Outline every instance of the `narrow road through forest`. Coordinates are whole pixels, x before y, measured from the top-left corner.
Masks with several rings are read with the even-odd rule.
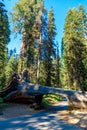
[[[31,114],[30,115],[22,116],[17,117],[8,119],[6,120],[0,121],[0,129],[3,130],[82,130],[81,128],[75,125],[71,124],[68,123],[64,121],[60,118],[60,114],[57,112],[64,109],[67,109],[67,104],[64,104],[64,101],[63,103],[58,106],[59,105],[51,107],[45,110]]]

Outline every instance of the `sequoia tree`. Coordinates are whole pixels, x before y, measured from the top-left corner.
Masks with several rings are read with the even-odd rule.
[[[30,0],[25,1],[23,0],[19,0],[21,1],[17,2],[14,8],[14,13],[12,15],[12,21],[15,23],[14,30],[18,32],[16,33],[21,32],[22,34],[22,42],[21,46],[19,62],[20,62],[19,65],[19,72],[21,72],[24,68],[28,68],[30,75],[32,78],[32,74],[34,73],[33,69],[34,71],[34,63],[36,63],[37,57],[39,57],[40,54],[39,55],[40,49],[36,49],[39,48],[41,48],[39,43],[41,42],[39,41],[41,37],[41,18],[43,7],[43,1],[41,0],[34,0],[30,1]],[[37,69],[38,70],[37,72],[37,76],[39,71],[39,70],[38,66],[39,68],[39,62],[38,60],[37,67],[38,65]],[[38,58],[38,59],[39,60],[40,58]],[[38,56],[36,56],[37,54]]]

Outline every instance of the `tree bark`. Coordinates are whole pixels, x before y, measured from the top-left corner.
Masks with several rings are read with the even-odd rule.
[[[65,96],[68,102],[69,108],[70,109],[87,109],[87,92],[78,91],[72,90],[67,90],[59,88],[55,88],[44,86],[36,85],[29,83],[31,84],[24,82],[23,82],[18,85],[19,91],[22,93],[26,93],[24,94],[31,95],[29,94],[33,95],[37,95],[52,94],[57,94],[63,96]]]
[[[56,94],[60,95],[64,97],[65,96],[68,102],[69,108],[70,109],[87,109],[87,92],[78,91],[72,90],[67,90],[59,88],[47,87],[48,86],[35,85],[24,81],[19,83],[18,84],[17,80],[13,80],[10,84],[10,85],[7,89],[2,92],[0,92],[0,97],[4,98],[5,100],[8,99],[18,99],[19,97],[20,101],[23,99],[25,99],[25,101],[28,101],[30,96],[34,96],[35,98],[34,102],[35,102],[40,105],[42,101],[43,95],[46,94]]]

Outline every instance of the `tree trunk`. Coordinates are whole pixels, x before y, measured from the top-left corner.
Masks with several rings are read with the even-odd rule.
[[[27,102],[27,100],[29,100],[30,95],[35,96],[35,102],[40,105],[42,100],[43,95],[46,94],[55,94],[62,95],[63,97],[65,96],[68,102],[69,108],[70,109],[87,109],[87,92],[78,91],[72,90],[67,90],[59,88],[55,88],[44,86],[36,85],[26,82],[20,82],[19,85],[17,80],[13,80],[10,84],[10,85],[6,91],[0,92],[0,97],[4,98],[4,99],[8,98],[7,99],[9,98],[10,99],[14,98],[12,99],[18,99],[19,97],[20,101],[25,98]]]
[[[40,55],[38,53],[38,57],[37,70],[37,83],[39,83],[40,71]]]
[[[37,85],[31,84],[24,82],[18,85],[18,87],[20,92],[30,95],[30,94],[35,95],[39,95],[43,94],[41,95],[48,94],[56,94],[60,95],[65,96],[68,102],[69,108],[70,109],[87,109],[87,92],[78,91],[72,90],[67,90],[59,88],[55,88],[44,86]]]
[[[38,46],[38,56],[37,69],[37,83],[39,83],[40,75],[40,61],[41,49],[41,42]]]

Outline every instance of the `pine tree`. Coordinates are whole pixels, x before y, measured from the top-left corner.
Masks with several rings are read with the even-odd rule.
[[[84,90],[85,71],[85,67],[83,61],[85,57],[85,53],[84,36],[84,28],[83,19],[80,12],[77,9],[73,8],[74,9],[70,9],[67,14],[65,22],[64,33],[64,61],[67,72],[68,86],[70,88],[74,87],[74,89],[79,89]]]
[[[5,9],[5,5],[1,2],[0,3],[0,87],[3,87],[4,85],[4,81],[3,83],[4,79],[4,71],[5,63],[7,56],[7,45],[10,40],[10,36],[9,38],[10,34],[9,25],[8,19],[7,12]]]
[[[55,77],[56,81],[56,85],[57,87],[61,87],[60,78],[60,62],[59,49],[59,45],[57,41],[56,46],[56,79]]]
[[[64,50],[64,41],[62,37],[61,48],[61,58],[63,56]]]
[[[47,35],[47,41],[45,47],[45,62],[44,60],[45,64],[46,76],[46,85],[51,86],[51,82],[52,70],[51,71],[52,67],[52,60],[55,55],[55,48],[54,50],[55,46],[55,42],[54,41],[56,33],[55,31],[56,29],[54,21],[55,21],[53,10],[52,9],[49,11],[48,20]]]
[[[80,4],[79,9],[80,15],[81,15],[84,27],[84,42],[86,49],[84,61],[85,69],[85,77],[84,84],[84,88],[87,92],[87,14],[85,9],[82,4],[81,6]]]
[[[5,67],[5,86],[7,86],[11,80],[12,79],[12,75],[15,73],[17,73],[18,59],[16,57],[15,58],[13,54],[7,61],[7,63]]]
[[[38,13],[37,11],[38,16],[36,18],[35,22],[35,26],[36,36],[35,41],[37,44],[36,50],[37,52],[36,56],[37,60],[37,73],[36,77],[37,79],[37,83],[40,83],[40,75],[41,71],[40,73],[41,70],[40,65],[41,67],[42,53],[42,45],[43,47],[42,43],[43,44],[42,42],[44,29],[45,24],[44,26],[45,22],[44,24],[44,19],[46,11],[46,9],[45,9],[43,0],[39,0],[39,2],[37,2],[38,8]]]

